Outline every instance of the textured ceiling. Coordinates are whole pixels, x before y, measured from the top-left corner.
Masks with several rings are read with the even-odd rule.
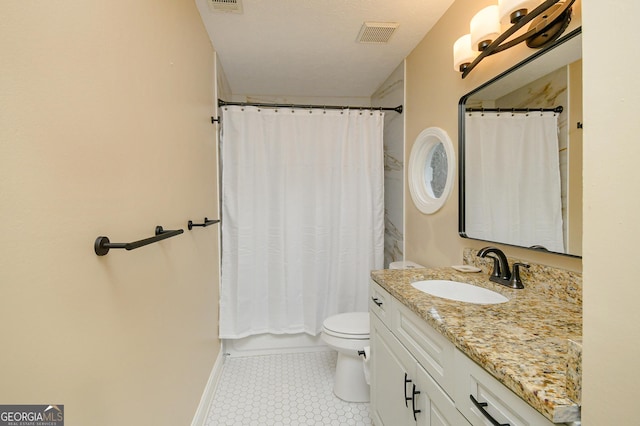
[[[451,4],[452,0],[242,0],[243,14],[212,12],[206,0],[195,0],[234,95],[298,96],[315,97],[367,97],[372,95],[375,91],[420,41]],[[400,24],[387,44],[360,44],[356,40],[364,21],[369,22],[396,22]]]

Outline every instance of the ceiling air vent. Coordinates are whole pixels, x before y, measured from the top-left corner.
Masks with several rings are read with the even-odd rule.
[[[387,43],[394,32],[400,24],[392,22],[364,22],[357,37],[357,42],[362,43],[372,43],[376,44]]]
[[[209,7],[211,11],[216,12],[221,12],[242,13],[243,9],[241,0],[208,0]]]

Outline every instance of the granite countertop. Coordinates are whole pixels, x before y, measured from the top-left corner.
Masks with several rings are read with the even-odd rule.
[[[552,422],[568,422],[580,419],[580,406],[568,396],[566,383],[569,339],[580,339],[582,334],[582,305],[550,296],[525,282],[525,289],[516,290],[490,282],[486,273],[463,273],[450,268],[426,268],[422,269],[371,271],[372,279],[443,335],[468,356]],[[429,295],[412,287],[410,283],[426,279],[445,279],[469,283],[490,289],[502,294],[511,300],[502,304],[482,305],[454,301]]]

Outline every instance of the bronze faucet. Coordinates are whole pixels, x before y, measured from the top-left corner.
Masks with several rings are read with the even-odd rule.
[[[505,286],[516,289],[520,289],[524,288],[520,275],[520,267],[524,267],[529,268],[529,265],[518,262],[514,263],[513,268],[513,275],[510,269],[506,255],[498,248],[489,246],[481,249],[476,255],[482,258],[488,257],[494,260],[494,267],[490,277],[490,280]]]

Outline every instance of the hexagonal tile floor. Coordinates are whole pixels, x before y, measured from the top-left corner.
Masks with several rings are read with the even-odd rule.
[[[369,410],[369,403],[348,403],[336,397],[332,391],[334,370],[337,354],[333,351],[294,353],[246,357],[227,358],[204,426],[234,425],[370,425]]]

